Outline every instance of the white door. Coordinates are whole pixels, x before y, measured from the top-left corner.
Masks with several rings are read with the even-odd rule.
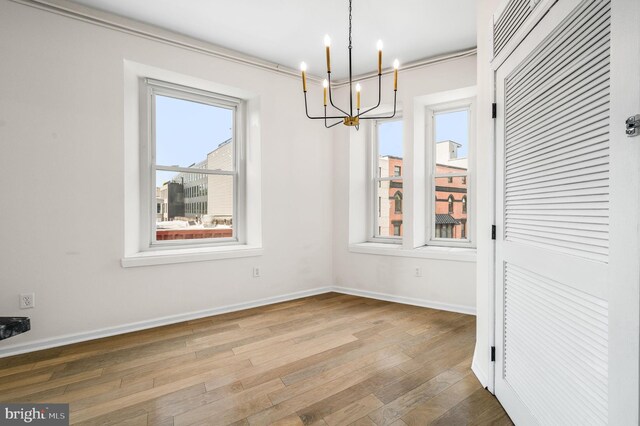
[[[631,98],[640,101],[639,84],[621,82],[622,36],[638,35],[630,20],[615,18],[611,8],[626,8],[638,16],[640,0],[558,0],[496,71],[496,177],[497,223],[496,252],[496,343],[495,394],[516,424],[573,425],[637,423],[638,223],[638,147],[640,139],[625,136],[624,117],[640,112],[620,107]],[[635,379],[626,384],[632,396],[614,395],[618,403],[610,402],[612,383],[623,379],[609,375],[615,361],[623,362]],[[613,303],[635,316],[625,328],[611,327]],[[614,339],[626,345],[620,334],[626,332],[633,348],[625,353],[610,347]],[[626,408],[632,413],[610,412],[612,406],[622,407],[620,398],[637,401]],[[631,41],[631,55],[640,56],[637,40]],[[634,300],[623,306],[624,292]],[[629,283],[615,281],[626,274]]]

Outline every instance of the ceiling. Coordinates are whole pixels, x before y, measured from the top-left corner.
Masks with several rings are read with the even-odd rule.
[[[348,0],[312,1],[308,0],[73,0],[78,3],[151,24],[259,58],[297,69],[301,61],[307,61],[309,73],[319,75],[325,72],[323,35],[328,34],[332,37],[332,76],[337,79],[348,77]],[[353,75],[375,71],[377,66],[376,43],[379,38],[384,42],[383,67],[390,67],[394,59],[398,58],[402,64],[447,53],[473,48],[476,44],[476,0],[353,0]]]

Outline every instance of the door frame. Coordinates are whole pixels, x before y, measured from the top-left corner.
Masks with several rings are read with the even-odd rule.
[[[617,266],[626,254],[640,260],[640,136],[627,137],[624,130],[624,122],[627,117],[640,113],[640,2],[636,0],[611,0],[611,100],[611,162],[618,166],[610,169],[610,181],[613,188],[621,181],[633,182],[636,189],[627,195],[615,190],[610,192],[610,213],[612,217],[625,217],[625,221],[611,222],[610,232],[609,323],[609,423],[613,425],[639,424],[640,416],[640,288],[640,266],[638,262],[630,268]],[[623,96],[628,93],[637,93],[637,97]],[[636,228],[636,233],[628,231]]]

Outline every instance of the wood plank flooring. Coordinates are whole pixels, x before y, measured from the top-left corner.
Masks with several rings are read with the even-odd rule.
[[[475,340],[475,318],[471,316],[333,293],[136,332],[8,358],[0,359],[0,402],[70,403],[71,424],[184,425],[403,425],[512,425],[511,421],[495,398],[482,387],[470,370]]]

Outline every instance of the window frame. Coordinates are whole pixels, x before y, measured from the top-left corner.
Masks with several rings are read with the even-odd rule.
[[[375,205],[380,197],[378,191],[383,181],[402,181],[404,191],[404,178],[403,174],[405,167],[401,167],[400,176],[395,176],[395,172],[388,171],[390,176],[386,177],[381,177],[381,168],[378,162],[379,145],[378,134],[378,125],[391,122],[403,122],[403,116],[397,113],[393,119],[372,120],[371,125],[371,135],[368,145],[370,153],[369,158],[370,163],[369,172],[369,180],[371,187],[371,199],[369,211],[371,212],[370,216],[371,224],[369,228],[367,241],[371,242],[395,244],[399,245],[403,243],[403,236],[396,236],[392,235],[386,236],[380,236],[378,231],[379,225],[378,206]],[[403,162],[405,161],[404,131],[404,126],[402,136]],[[404,223],[405,215],[402,211],[402,223]],[[393,225],[390,221],[389,226]]]
[[[475,187],[474,183],[475,163],[475,128],[476,100],[475,96],[470,96],[439,103],[426,105],[425,111],[426,117],[425,123],[426,146],[425,155],[426,184],[425,188],[429,191],[427,195],[426,242],[426,246],[457,247],[471,248],[475,247],[475,217],[473,207],[475,203]],[[436,173],[437,143],[435,139],[435,118],[437,114],[457,112],[468,110],[468,146],[467,159],[468,167],[466,172],[454,173]],[[467,208],[465,227],[466,238],[460,239],[455,239],[436,237],[436,222],[435,218],[436,204],[436,178],[445,178],[466,177],[467,190],[466,194]]]
[[[141,222],[140,231],[141,251],[153,251],[169,249],[212,247],[243,244],[246,240],[244,226],[246,216],[244,203],[245,185],[244,150],[244,127],[246,103],[242,99],[187,86],[149,78],[141,78],[141,115],[147,122],[142,126],[141,145],[141,201],[140,214]],[[155,215],[144,214],[149,211],[150,202],[155,202],[156,171],[163,171],[220,176],[233,176],[232,237],[182,240],[156,240]],[[156,164],[156,105],[155,96],[163,96],[232,110],[232,130],[231,134],[232,144],[233,170],[210,170],[194,167],[165,166]]]

